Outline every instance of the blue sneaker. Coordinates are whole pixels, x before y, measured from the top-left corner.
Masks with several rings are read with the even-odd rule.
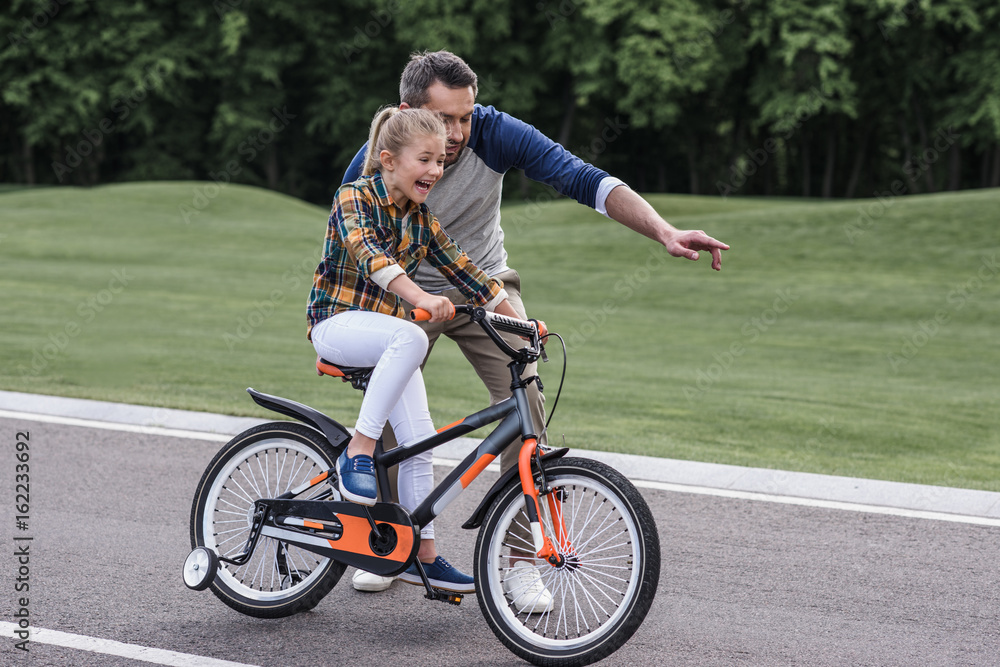
[[[338,458],[336,467],[339,480],[339,491],[346,499],[359,504],[370,506],[375,505],[377,497],[377,485],[372,456],[360,455],[349,458],[345,449],[342,455]]]
[[[438,556],[432,564],[422,563],[425,572],[432,587],[458,593],[475,593],[474,578],[456,569],[443,558]],[[399,580],[411,584],[424,585],[414,562],[406,571],[399,575]]]

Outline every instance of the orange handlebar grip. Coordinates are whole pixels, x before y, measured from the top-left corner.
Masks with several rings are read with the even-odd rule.
[[[410,313],[410,319],[413,321],[429,321],[432,316],[430,312],[424,309],[418,308],[414,308]],[[454,305],[449,303],[450,309],[450,313],[447,319],[450,320],[454,318],[456,314],[456,311]]]

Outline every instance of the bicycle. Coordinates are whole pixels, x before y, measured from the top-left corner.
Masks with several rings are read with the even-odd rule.
[[[389,489],[387,470],[399,462],[499,420],[492,432],[411,513],[395,503],[379,502],[371,508],[340,499],[334,463],[352,436],[341,424],[308,406],[247,388],[255,403],[302,423],[279,421],[256,426],[232,438],[211,461],[198,486],[191,512],[191,553],[183,565],[185,585],[195,590],[209,589],[228,606],[251,617],[278,618],[313,609],[338,582],[349,565],[383,576],[398,575],[415,562],[428,599],[460,604],[463,595],[432,588],[417,556],[420,528],[439,514],[519,435],[522,441],[518,464],[502,473],[462,528],[479,528],[474,554],[475,590],[486,621],[500,641],[517,656],[539,665],[586,665],[613,653],[633,635],[650,609],[659,580],[659,540],[653,516],[641,495],[623,475],[605,464],[585,458],[567,457],[568,449],[549,449],[538,444],[528,409],[526,387],[539,377],[521,378],[527,366],[544,355],[543,335],[534,321],[512,319],[469,306],[456,306],[456,313],[469,316],[510,359],[512,397],[442,428],[423,441],[386,451],[378,440],[374,458],[379,489]],[[530,553],[554,601],[541,611],[517,598],[521,592],[511,589],[511,550]],[[317,372],[347,381],[363,391],[373,369],[337,366],[318,358]],[[529,344],[516,350],[500,333],[516,334]],[[414,310],[414,319],[428,319],[429,313]]]

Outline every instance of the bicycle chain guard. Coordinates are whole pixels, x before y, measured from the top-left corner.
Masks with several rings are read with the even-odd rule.
[[[379,503],[370,507],[344,501],[284,500],[267,500],[268,511],[260,529],[262,535],[382,576],[393,576],[405,570],[415,558],[420,542],[419,533],[407,511],[396,503]],[[372,521],[379,531],[372,531]]]

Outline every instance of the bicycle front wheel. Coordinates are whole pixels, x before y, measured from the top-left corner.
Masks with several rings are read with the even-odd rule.
[[[475,576],[478,598],[486,620],[502,643],[517,655],[537,665],[561,666],[586,665],[610,655],[632,636],[646,616],[655,595],[660,568],[659,541],[654,519],[643,497],[627,479],[611,467],[589,459],[567,458],[545,465],[545,476],[552,493],[540,498],[543,527],[564,560],[557,568],[534,556],[521,485],[516,479],[499,494],[488,512],[478,537],[475,554]],[[525,580],[525,557],[538,574],[547,593],[534,581],[534,572]]]
[[[191,548],[205,546],[230,559],[242,552],[247,543],[254,517],[254,502],[261,498],[274,498],[314,478],[334,466],[338,453],[321,434],[303,425],[287,422],[273,422],[252,428],[233,438],[212,460],[199,483],[191,513]],[[311,609],[336,585],[346,569],[345,565],[281,541],[261,536],[250,560],[242,566],[223,563],[210,587],[214,594],[230,607],[246,615],[264,618],[283,617]],[[330,485],[321,484],[304,492],[299,499],[322,499],[330,495]]]

